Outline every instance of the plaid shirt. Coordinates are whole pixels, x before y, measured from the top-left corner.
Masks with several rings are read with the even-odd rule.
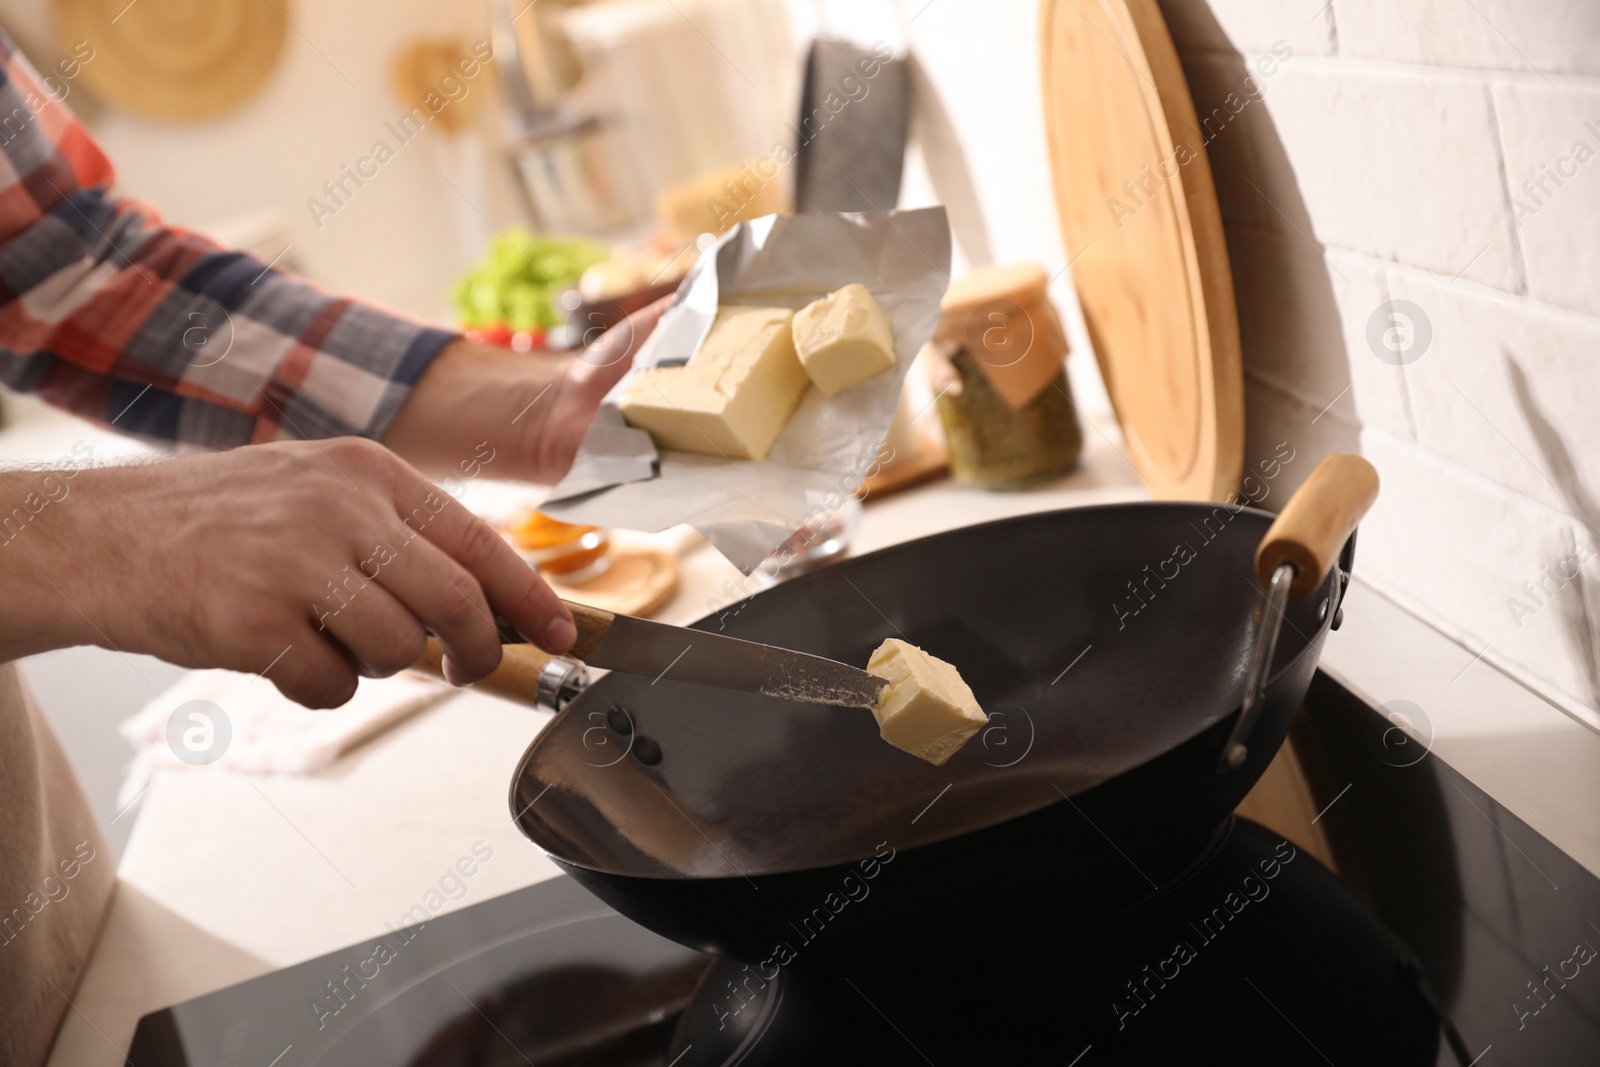
[[[107,194],[115,178],[110,162],[70,111],[43,89],[38,75],[0,31],[0,383],[126,433],[176,445],[220,447],[279,439],[382,434],[426,365],[455,336],[340,297],[329,296],[244,254],[223,250],[202,236],[163,224],[146,206]]]

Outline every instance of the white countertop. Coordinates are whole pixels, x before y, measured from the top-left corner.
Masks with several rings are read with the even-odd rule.
[[[559,872],[511,824],[506,797],[515,763],[548,717],[469,690],[374,740],[317,777],[247,779],[213,772],[160,776],[144,796],[135,830],[119,869],[120,884],[98,944],[49,1061],[52,1067],[119,1067],[140,1015],[382,933],[440,885],[440,877],[480,841],[494,853],[440,911],[466,906],[555,875]],[[1433,750],[1594,872],[1600,869],[1600,737],[1359,583],[1346,603],[1346,624],[1326,645],[1325,665],[1373,704],[1404,697],[1427,709]],[[1132,472],[1110,441],[1091,431],[1080,471],[1039,491],[1010,494],[985,493],[942,482],[868,504],[854,550],[860,553],[937,531],[1032,511],[1145,498]],[[723,586],[739,574],[703,544],[682,559],[682,588],[657,618],[686,624],[728,599]]]

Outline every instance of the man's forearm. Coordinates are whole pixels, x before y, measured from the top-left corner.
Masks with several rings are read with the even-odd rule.
[[[445,650],[445,676],[464,685],[489,674],[500,663],[502,640],[492,620],[497,611],[548,651],[563,652],[577,636],[572,619],[558,598],[494,531],[380,444],[347,436],[322,443],[286,442],[117,467],[0,473],[0,661],[80,643],[152,655],[179,666],[256,672],[308,707],[336,707],[350,698],[361,675],[390,675],[415,663],[433,634]]]
[[[458,463],[472,458],[481,443],[487,442],[497,454],[495,477],[543,481],[561,474],[540,456],[542,432],[563,390],[565,360],[557,356],[519,353],[460,340],[447,346],[428,366],[381,441],[422,472],[433,477],[459,476]]]
[[[578,352],[564,355],[523,354],[458,339],[444,348],[424,371],[383,437],[382,442],[427,474],[461,477],[460,464],[474,456],[485,441],[497,454],[494,477],[552,484],[566,473],[601,400],[626,371],[671,301],[670,296],[634,313]]]
[[[82,570],[95,566],[90,545],[73,531],[89,520],[84,503],[86,479],[103,478],[109,471],[59,470],[0,472],[0,663],[56,648],[94,642],[93,626],[74,593],[81,585]]]

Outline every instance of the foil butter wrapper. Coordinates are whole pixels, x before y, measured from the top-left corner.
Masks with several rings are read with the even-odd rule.
[[[736,225],[686,276],[671,306],[635,357],[634,367],[605,398],[568,474],[539,507],[558,520],[653,532],[682,524],[692,525],[746,575],[804,523],[855,490],[877,461],[896,409],[904,377],[920,348],[933,335],[948,280],[951,242],[945,209],[937,207],[887,213],[825,213],[768,216]],[[721,303],[799,308],[856,281],[866,286],[890,322],[897,357],[896,366],[828,400],[812,387],[761,463],[656,448],[647,432],[627,426],[617,405],[637,368],[691,361],[703,342]]]

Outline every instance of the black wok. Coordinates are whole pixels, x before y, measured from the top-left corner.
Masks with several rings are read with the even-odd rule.
[[[1341,561],[1289,605],[1245,761],[1223,774],[1217,764],[1240,706],[1253,623],[1265,600],[1251,559],[1275,517],[1251,508],[1193,503],[1144,503],[1063,510],[973,526],[895,546],[792,580],[699,621],[695,626],[861,664],[887,636],[904,638],[957,665],[992,721],[944,766],[932,766],[882,742],[870,712],[810,705],[613,672],[592,685],[557,715],[526,751],[511,788],[511,809],[522,832],[603,901],[645,926],[693,948],[757,965],[848,966],[917,954],[1024,946],[1038,936],[1084,928],[1144,903],[1206,856],[1230,814],[1274,756],[1308,687],[1349,575],[1357,507],[1334,535]]]

